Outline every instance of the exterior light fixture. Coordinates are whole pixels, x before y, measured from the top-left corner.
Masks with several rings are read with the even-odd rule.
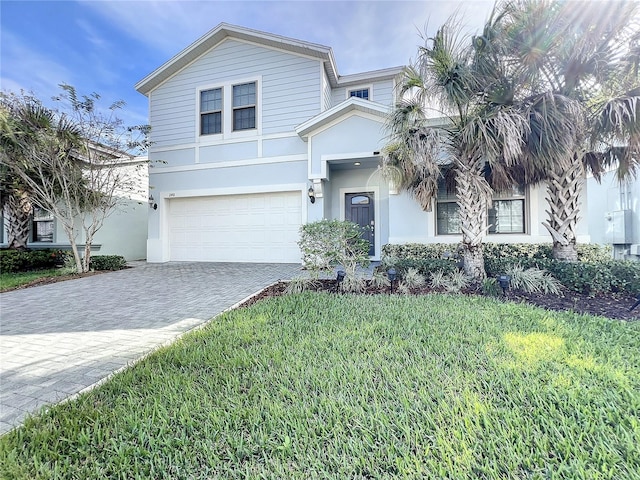
[[[150,195],[148,201],[150,209],[157,210],[158,206],[157,203],[155,203],[153,195]]]
[[[336,292],[338,292],[340,285],[344,280],[346,273],[344,270],[338,270],[336,273]]]
[[[511,276],[507,275],[500,275],[498,278],[498,283],[501,288],[502,288],[503,292],[503,296],[506,296],[506,292],[509,288],[510,286]]]
[[[309,199],[312,204],[315,203],[316,198],[315,196],[315,192],[313,186],[310,186],[308,190],[308,193]]]
[[[361,164],[361,162],[354,162],[354,166],[360,166]]]
[[[387,276],[390,282],[390,292],[392,295],[393,291],[393,283],[396,279],[397,277],[397,273],[395,269],[394,268],[390,268],[387,272]]]

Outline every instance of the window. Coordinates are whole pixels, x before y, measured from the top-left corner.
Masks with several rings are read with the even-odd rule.
[[[461,233],[457,202],[455,192],[448,192],[444,181],[440,181],[438,185],[436,215],[437,235],[448,235]]]
[[[488,212],[488,220],[490,225],[489,234],[518,233],[525,233],[525,211],[524,188],[520,186],[515,186],[511,191],[494,194],[493,199],[493,204]]]
[[[222,88],[217,88],[215,89],[200,91],[200,135],[217,134],[222,132]]]
[[[252,82],[233,86],[233,131],[255,129],[256,99],[256,83]]]
[[[351,90],[349,92],[349,97],[354,97],[361,98],[367,100],[369,100],[369,91],[368,87],[363,89]]]
[[[53,242],[54,230],[54,223],[52,214],[46,210],[35,206],[33,213],[33,221],[32,238],[33,242]]]
[[[488,210],[489,234],[525,233],[525,195],[523,186],[515,186],[511,191],[494,194],[492,204]],[[439,182],[438,195],[436,202],[436,229],[437,235],[449,235],[461,233],[457,202],[454,192],[448,192],[443,182]]]

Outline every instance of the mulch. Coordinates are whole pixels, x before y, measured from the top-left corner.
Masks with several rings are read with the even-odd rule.
[[[568,311],[583,314],[589,314],[617,320],[630,321],[640,321],[640,305],[630,312],[630,308],[638,301],[635,296],[628,294],[606,294],[591,296],[569,291],[565,291],[558,295],[541,293],[530,293],[519,291],[508,291],[505,297],[500,297],[506,301],[520,303],[527,303],[553,311]],[[288,282],[278,282],[268,287],[256,295],[245,301],[241,306],[249,306],[262,299],[284,295]],[[314,290],[321,291],[336,292],[335,280],[323,280],[316,283]],[[388,288],[374,288],[369,285],[361,295],[385,295],[390,293]],[[411,291],[413,295],[419,295],[435,293],[433,289],[425,287]],[[470,295],[482,295],[476,291],[466,290],[461,294]]]

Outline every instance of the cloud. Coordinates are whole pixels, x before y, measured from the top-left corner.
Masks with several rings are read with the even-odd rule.
[[[467,2],[445,1],[253,1],[220,2],[173,1],[82,2],[86,6],[106,19],[127,35],[162,53],[164,60],[169,59],[220,23],[225,22],[333,47],[341,75],[405,64],[415,55],[421,41],[419,35],[427,24],[432,30],[441,24],[458,8],[469,13],[470,23],[482,24],[494,2],[482,0]]]
[[[75,75],[66,67],[47,57],[42,55],[22,41],[20,37],[5,29],[2,33],[2,72],[1,85],[3,89],[17,92],[22,90],[35,92],[41,100],[46,101],[59,92],[58,84],[64,82],[73,84],[76,79]]]

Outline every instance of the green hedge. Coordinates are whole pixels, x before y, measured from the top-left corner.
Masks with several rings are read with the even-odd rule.
[[[92,256],[90,260],[90,269],[98,271],[110,270],[111,271],[120,270],[126,268],[126,261],[123,256],[113,255],[106,255],[102,256]]]
[[[453,254],[458,250],[460,244],[446,244],[442,243],[428,244],[419,244],[413,243],[398,245],[390,244],[384,245],[382,249],[383,257],[391,257],[416,260],[421,259],[441,259],[446,252]],[[545,259],[552,259],[552,244],[535,244],[517,243],[511,244],[487,242],[483,244],[485,258],[498,257]],[[610,246],[586,244],[578,244],[578,260],[584,262],[596,262],[612,260],[612,251]]]
[[[12,273],[55,268],[64,264],[65,259],[69,254],[69,252],[51,249],[37,250],[13,250],[5,249],[0,251],[0,273]]]
[[[569,290],[591,295],[602,293],[614,293],[621,292],[635,294],[640,293],[640,262],[611,260],[611,247],[596,245],[578,245],[579,261],[574,263],[560,262],[552,259],[551,244],[506,244],[486,243],[484,247],[485,269],[488,277],[495,277],[505,272],[508,267],[517,263],[526,268],[534,267],[546,270],[561,282],[563,286]],[[454,244],[408,244],[404,245],[384,245],[383,250],[383,263],[389,263],[402,271],[412,267],[418,269],[423,275],[434,271],[442,270],[448,273],[457,267],[455,258],[443,259],[445,252],[455,253],[458,247]]]

